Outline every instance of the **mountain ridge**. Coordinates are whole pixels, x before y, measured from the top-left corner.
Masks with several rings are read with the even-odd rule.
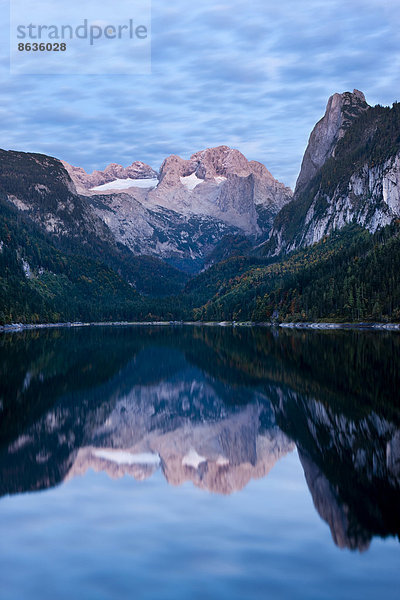
[[[77,189],[82,193],[95,187],[100,186],[118,179],[148,179],[157,178],[158,174],[148,165],[140,161],[135,161],[126,168],[116,163],[111,163],[106,166],[104,170],[93,170],[92,173],[88,173],[81,167],[75,167],[64,161],[61,161],[71,178],[74,182]]]

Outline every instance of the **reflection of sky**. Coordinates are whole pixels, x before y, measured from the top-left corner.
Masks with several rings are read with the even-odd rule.
[[[399,546],[395,539],[375,540],[367,554],[339,551],[334,545],[327,524],[321,520],[314,508],[296,453],[292,453],[280,461],[266,478],[251,482],[244,490],[231,496],[208,494],[189,483],[179,487],[169,486],[160,472],[144,482],[128,477],[112,480],[105,474],[91,471],[61,486],[44,492],[1,498],[0,524],[2,533],[0,544],[2,595],[9,600],[91,599],[149,600],[153,599],[182,600],[197,598],[240,600],[261,600],[276,598],[296,600],[377,599],[393,600],[398,598],[399,574],[398,570]]]
[[[388,104],[397,99],[400,81],[399,25],[400,15],[394,0],[309,0],[302,2],[295,0],[264,0],[220,2],[205,0],[197,5],[178,0],[152,0],[152,75],[67,76],[63,75],[10,76],[7,48],[8,25],[7,18],[2,19],[1,95],[2,147],[48,153],[89,169],[100,168],[113,161],[125,165],[140,159],[157,168],[165,156],[174,153],[187,157],[197,150],[220,144],[238,147],[248,158],[263,161],[274,175],[288,184],[294,184],[309,133],[316,120],[322,116],[328,96],[336,91],[362,89],[370,103]],[[8,16],[8,1],[0,0],[3,16]],[[110,4],[117,15],[117,3],[128,4],[123,0]]]

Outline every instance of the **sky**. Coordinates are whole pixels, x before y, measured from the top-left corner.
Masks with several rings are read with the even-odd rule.
[[[299,171],[303,153],[313,126],[323,116],[328,98],[333,93],[361,89],[370,104],[390,105],[400,99],[400,0],[232,0],[225,2],[214,0],[152,0],[151,74],[67,75],[12,75],[9,63],[9,2],[0,0],[1,19],[0,98],[1,148],[37,152],[53,155],[85,170],[102,169],[112,161],[126,166],[140,159],[157,170],[166,156],[175,153],[187,159],[198,150],[223,144],[239,149],[248,159],[263,162],[276,178],[293,187]],[[116,0],[115,7],[120,2],[126,6],[128,0]]]

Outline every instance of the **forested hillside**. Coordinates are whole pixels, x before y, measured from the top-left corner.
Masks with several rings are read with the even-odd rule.
[[[239,269],[238,261],[245,261],[250,259],[233,259],[215,267],[189,284],[186,289],[194,296],[201,297],[202,289],[207,288],[214,293],[213,297],[194,310],[194,318],[205,320],[304,321],[324,320],[329,321],[400,321],[400,227],[398,222],[379,231],[373,235],[357,226],[350,226],[309,248],[293,253],[289,256],[267,266],[262,265]],[[238,274],[232,278],[231,271],[237,268]]]
[[[141,295],[112,269],[101,262],[83,255],[61,252],[36,225],[25,219],[23,214],[11,206],[7,201],[0,199],[0,323],[22,322],[26,323],[67,321],[130,320],[137,320],[169,317],[168,306],[178,307],[176,301],[168,300],[151,299]],[[148,277],[155,287],[159,279],[157,269],[158,261],[146,258],[144,262],[147,270],[141,272],[140,277]]]

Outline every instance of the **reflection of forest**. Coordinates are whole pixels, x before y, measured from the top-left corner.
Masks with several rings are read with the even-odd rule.
[[[264,477],[280,457],[292,450],[295,441],[317,512],[329,523],[336,544],[364,550],[373,535],[399,535],[398,509],[400,496],[400,408],[398,404],[400,337],[392,333],[362,332],[294,332],[260,329],[201,327],[147,328],[100,328],[24,332],[0,337],[0,445],[1,494],[46,488],[91,467],[108,471],[113,477],[126,473],[142,479],[159,467],[170,482],[176,484],[188,479],[206,489],[227,494],[242,488],[251,478]],[[97,453],[99,448],[125,451],[118,455]],[[136,461],[151,455],[151,465]]]

